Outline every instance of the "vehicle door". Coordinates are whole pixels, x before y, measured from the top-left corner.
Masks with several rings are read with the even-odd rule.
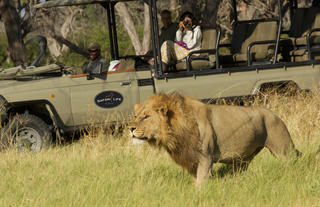
[[[213,98],[218,98],[231,97],[242,96],[247,95],[252,93],[252,89],[254,85],[259,78],[255,71],[231,72],[224,71],[219,69],[208,69],[210,70],[183,72],[179,72],[170,74],[166,74],[164,77],[156,78],[155,81],[156,92],[168,92],[177,91],[194,97],[198,99],[205,100],[209,100]]]
[[[86,125],[91,123],[93,124],[107,122],[122,121],[126,120],[133,109],[133,105],[139,101],[139,93],[135,69],[131,70],[119,71],[105,73],[91,78],[87,75],[74,76],[72,79],[73,85],[71,88],[71,105],[74,122],[75,125]]]

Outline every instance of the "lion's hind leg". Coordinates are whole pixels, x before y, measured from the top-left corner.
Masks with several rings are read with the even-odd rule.
[[[259,146],[261,147],[257,147],[256,149],[253,153],[248,156],[240,158],[240,157],[233,159],[231,163],[233,173],[239,173],[243,172],[247,170],[249,165],[253,159],[263,148],[263,146]]]
[[[245,161],[241,160],[237,160],[233,162],[232,165],[232,173],[239,173],[243,172],[247,170],[249,165],[251,161],[252,160]]]
[[[265,147],[268,148],[271,153],[275,156],[286,156],[291,153],[294,152],[298,157],[301,153],[297,150],[296,150],[293,142],[287,128],[283,122],[280,118],[274,115],[266,118],[266,124],[267,136],[265,144]]]
[[[247,170],[249,165],[253,159],[263,148],[264,147],[259,147],[248,157],[240,159],[242,158],[240,158],[233,160],[232,165],[233,173],[239,173],[243,172]]]

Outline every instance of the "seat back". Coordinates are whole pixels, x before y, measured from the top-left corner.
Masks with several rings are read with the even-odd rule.
[[[315,19],[312,25],[312,28],[320,28],[320,8],[318,7],[312,9],[315,11],[313,11],[315,14]]]
[[[241,47],[241,49],[240,53],[245,54],[247,53],[247,49],[249,44],[253,42],[259,41],[276,40],[277,38],[278,29],[278,25],[277,21],[268,21],[264,22],[258,22],[254,30],[250,36],[245,40]],[[274,49],[270,49],[270,44],[261,44],[263,45],[258,45],[254,46],[251,50],[251,53],[254,54],[255,58],[258,59],[263,59],[267,58],[267,56],[274,53]]]
[[[249,44],[259,41],[276,40],[278,32],[278,22],[275,20],[268,21],[256,21],[240,22],[236,24],[234,30],[232,38],[231,47],[231,52],[234,56],[235,61],[247,61],[247,51]],[[260,44],[252,47],[250,51],[251,51],[252,58],[253,60],[260,59],[267,59],[269,55],[274,54],[274,49],[270,47],[272,44]]]
[[[307,48],[306,50],[307,42],[306,36],[311,30],[316,28],[320,28],[320,7],[313,7],[309,8],[299,8],[294,11],[294,15],[292,19],[290,28],[289,33],[289,37],[290,37],[295,48],[292,48],[290,52],[291,57],[291,61],[306,61],[311,58],[315,59],[320,58],[320,54],[317,52],[312,52],[307,53]],[[320,32],[316,31],[311,33],[310,43],[310,47],[319,47],[320,41]]]
[[[312,12],[314,15],[314,20],[312,25],[312,29],[316,28],[320,28],[320,7],[314,7],[313,9],[312,7]],[[311,35],[314,36],[319,36],[320,34],[320,32],[315,32]]]
[[[217,33],[216,29],[203,29],[202,32],[202,48],[203,50],[212,49],[216,49],[217,43]],[[209,61],[211,62],[215,62],[215,56],[214,54],[210,54],[209,57]]]
[[[241,47],[244,41],[251,35],[254,30],[256,25],[254,24],[250,24],[247,22],[237,22],[234,27],[233,30],[231,44],[231,48],[230,50],[231,54],[241,53]]]

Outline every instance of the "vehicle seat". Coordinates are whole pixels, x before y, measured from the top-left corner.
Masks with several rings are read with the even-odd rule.
[[[201,51],[207,50],[211,50],[216,49],[219,32],[217,32],[217,29],[202,29],[202,49],[197,53],[191,56],[191,63],[192,69],[212,68],[215,66],[216,60],[216,53],[217,52],[213,51],[209,53],[201,53]],[[186,59],[185,59],[176,64],[176,68],[178,71],[187,69],[187,64]]]
[[[252,46],[250,49],[250,57],[251,61],[256,62],[270,62],[270,61],[274,54],[274,46],[276,42],[278,31],[278,22],[274,20],[273,21],[253,22],[238,22],[235,26],[232,38],[231,46],[230,50],[231,54],[219,56],[220,62],[223,65],[230,65],[230,61],[233,64],[244,63],[249,64],[248,55],[248,48],[251,44]]]
[[[307,37],[309,32],[317,28],[320,28],[320,7],[314,7],[310,8],[300,8],[296,9],[291,25],[289,32],[289,37],[294,50],[290,51],[291,61],[305,61],[309,60],[308,52],[307,47]],[[311,33],[310,39],[310,43],[313,59],[320,59],[320,55],[319,51],[320,43],[320,32],[315,31]]]

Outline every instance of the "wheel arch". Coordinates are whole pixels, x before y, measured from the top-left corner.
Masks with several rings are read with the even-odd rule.
[[[7,115],[8,119],[16,114],[22,114],[27,112],[31,114],[35,115],[42,119],[46,124],[58,126],[58,127],[63,129],[65,127],[59,115],[53,105],[47,100],[33,100],[35,101],[30,101],[14,102],[8,103]]]
[[[281,93],[285,92],[286,88],[291,88],[296,90],[297,91],[301,91],[301,87],[298,84],[298,83],[292,80],[283,80],[279,81],[265,81],[257,83],[252,92],[253,95],[257,95],[271,89]]]

